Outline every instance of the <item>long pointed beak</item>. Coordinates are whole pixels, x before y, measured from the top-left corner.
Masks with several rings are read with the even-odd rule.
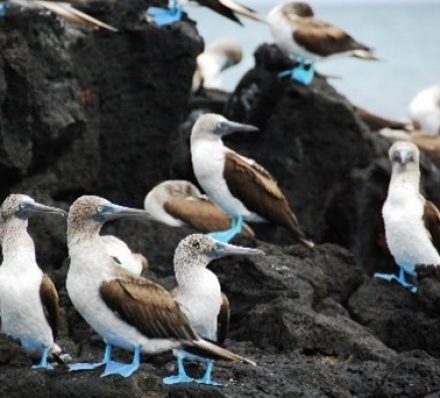
[[[29,205],[28,210],[32,213],[53,214],[57,214],[61,215],[65,217],[67,216],[67,212],[62,209],[56,207],[48,206],[45,205],[37,202],[36,202]]]
[[[102,221],[108,221],[117,219],[122,218],[133,218],[148,217],[150,216],[148,212],[142,209],[138,209],[134,208],[126,207],[114,204],[109,205],[105,206],[101,212],[97,213],[96,217]]]
[[[218,135],[223,136],[237,132],[258,132],[260,128],[250,125],[243,124],[230,121],[224,121],[220,123],[219,123],[214,132]]]
[[[210,254],[210,258],[219,258],[231,255],[265,255],[264,251],[257,249],[243,247],[230,244],[216,241],[215,245]]]

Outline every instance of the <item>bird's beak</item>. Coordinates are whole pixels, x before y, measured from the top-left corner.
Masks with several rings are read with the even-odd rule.
[[[63,216],[67,216],[67,212],[62,209],[55,207],[47,206],[43,204],[36,202],[28,205],[25,209],[26,210],[30,213],[54,214],[58,214]]]
[[[217,241],[216,242],[209,256],[214,259],[223,257],[231,255],[265,255],[264,251],[257,249],[243,247],[230,244]]]
[[[122,218],[130,218],[149,217],[149,213],[143,209],[139,209],[121,206],[115,204],[105,205],[101,212],[96,214],[95,218],[99,221],[108,221],[117,219]]]
[[[395,151],[393,155],[393,160],[403,166],[414,160],[413,152],[410,150],[401,149],[396,151]]]
[[[231,134],[237,132],[258,132],[260,128],[250,125],[243,124],[230,121],[224,121],[219,123],[217,127],[215,128],[214,132],[216,135],[223,136]]]

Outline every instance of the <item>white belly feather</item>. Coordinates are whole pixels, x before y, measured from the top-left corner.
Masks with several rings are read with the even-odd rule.
[[[384,220],[387,244],[397,264],[408,272],[413,272],[416,265],[420,264],[433,265],[440,265],[440,257],[432,242],[423,222],[423,204],[418,197],[403,192],[395,195],[399,200],[393,199],[393,195],[389,195],[385,203],[382,211]]]

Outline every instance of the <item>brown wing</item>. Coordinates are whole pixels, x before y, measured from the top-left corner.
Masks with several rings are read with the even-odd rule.
[[[293,36],[294,40],[308,51],[323,56],[329,56],[335,54],[358,50],[362,50],[369,51],[370,49],[366,46],[358,42],[345,32],[336,26],[323,21],[318,20],[309,20],[294,31]]]
[[[423,220],[426,228],[429,232],[431,236],[433,244],[437,251],[440,253],[440,213],[437,207],[430,201],[426,201],[424,208]]]
[[[218,317],[217,338],[217,344],[223,345],[228,333],[230,321],[230,308],[229,301],[226,295],[222,292],[222,302],[219,313]]]
[[[168,338],[187,341],[191,341],[197,339],[197,335],[189,324],[189,322],[169,292],[159,285],[145,278],[132,276],[121,270],[120,273],[122,275],[110,281],[102,283],[99,290],[101,297],[108,307],[117,314],[125,321],[136,328],[148,338]]]
[[[258,214],[267,220],[283,226],[292,231],[299,240],[305,240],[305,235],[300,226],[296,217],[290,208],[286,198],[280,189],[275,179],[261,166],[249,159],[244,158],[232,151],[227,151],[225,158],[225,163],[224,176],[228,187],[231,193],[242,202],[249,210]]]
[[[43,311],[47,321],[52,331],[53,339],[56,340],[58,335],[58,330],[60,321],[59,308],[59,297],[55,286],[50,278],[47,274],[43,274],[43,275],[40,287],[40,297],[43,308]]]

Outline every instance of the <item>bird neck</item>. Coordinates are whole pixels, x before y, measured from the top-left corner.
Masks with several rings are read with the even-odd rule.
[[[28,221],[15,218],[3,224],[3,229],[1,239],[2,251],[4,263],[7,264],[9,260],[17,256],[25,256],[30,260],[28,265],[35,263],[35,246],[32,238],[27,231]]]
[[[388,197],[392,200],[404,200],[408,198],[408,194],[414,194],[419,195],[420,173],[418,170],[395,171],[393,170],[388,192]],[[402,193],[403,190],[406,193]]]
[[[99,239],[100,237],[99,233],[102,227],[102,224],[95,222],[91,222],[87,223],[68,223],[67,234],[68,246],[75,245],[87,242],[91,242]]]
[[[177,250],[174,259],[174,267],[175,275],[178,285],[181,287],[197,284],[202,277],[206,269],[207,264],[209,263],[209,259],[205,256],[201,256],[189,254],[185,252],[178,253]]]

